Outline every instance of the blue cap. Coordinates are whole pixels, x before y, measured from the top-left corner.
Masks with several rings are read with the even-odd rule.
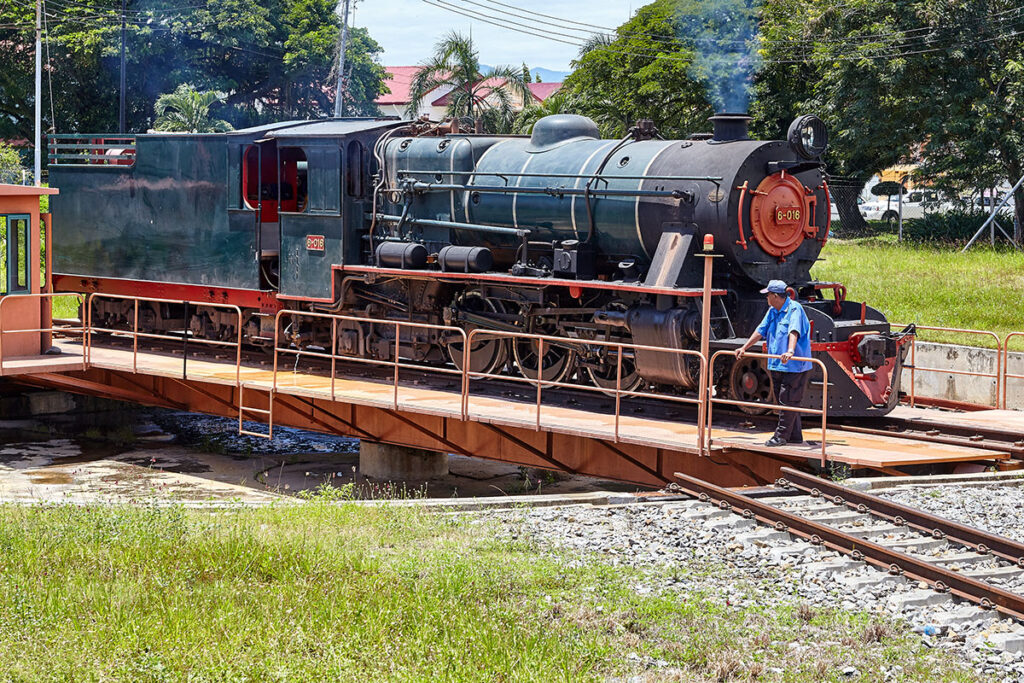
[[[770,280],[766,288],[759,290],[761,294],[773,293],[785,296],[786,294],[787,286],[785,282],[780,280]]]

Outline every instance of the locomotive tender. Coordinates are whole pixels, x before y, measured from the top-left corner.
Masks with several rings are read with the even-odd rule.
[[[590,341],[620,341],[675,349],[700,347],[703,260],[696,255],[705,235],[712,235],[716,251],[710,349],[737,348],[767,310],[759,289],[772,278],[788,282],[812,321],[812,352],[828,366],[830,415],[884,414],[896,405],[909,330],[894,332],[880,311],[846,300],[843,285],[812,281],[810,271],[828,237],[830,202],[823,163],[826,133],[820,119],[807,115],[794,121],[785,140],[753,141],[747,134],[748,116],[713,116],[714,133],[683,140],[663,140],[648,122],[641,122],[622,140],[601,139],[596,125],[584,116],[560,115],[540,119],[530,137],[461,134],[443,125],[387,119],[343,119],[280,123],[220,134],[145,134],[113,151],[103,136],[89,136],[82,160],[66,154],[51,163],[51,183],[62,190],[52,201],[54,289],[238,305],[244,309],[243,334],[250,345],[272,344],[274,312],[282,308],[341,313],[366,320],[338,322],[336,341],[324,319],[309,318],[286,329],[292,344],[337,349],[339,354],[384,359],[395,353],[394,326],[373,321],[398,320],[564,337],[567,341],[539,346],[526,338],[486,337],[473,342],[468,358],[472,371],[512,373],[614,389],[619,371],[623,390],[656,385],[663,393],[695,391],[699,366],[686,356],[650,351],[622,352]],[[212,306],[150,303],[139,312],[142,331],[189,330],[195,337],[235,339],[237,315]],[[716,362],[711,380],[718,393],[741,400],[770,400],[771,378],[758,358]],[[462,338],[420,328],[398,341],[402,357],[429,364],[465,362]],[[131,325],[134,303],[96,296],[91,315],[107,327]],[[821,380],[812,376],[807,401],[820,401]]]

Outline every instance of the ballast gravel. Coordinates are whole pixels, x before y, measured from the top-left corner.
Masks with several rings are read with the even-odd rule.
[[[870,493],[962,523],[970,525],[1024,543],[1024,482],[1017,484],[983,485],[902,486],[872,491]]]
[[[644,594],[666,591],[693,592],[726,599],[736,606],[806,603],[816,606],[886,614],[906,621],[928,647],[947,650],[966,660],[977,672],[1001,681],[1024,681],[1024,625],[949,598],[922,585],[853,560],[701,502],[690,500],[600,507],[581,505],[553,508],[522,508],[481,513],[476,519],[498,522],[499,532],[508,539],[529,541],[571,557],[571,563],[585,563],[598,558],[613,564],[638,567],[645,578],[634,588]],[[976,489],[944,490],[941,496],[913,489],[885,491],[888,497],[1007,535],[1014,524],[1017,539],[1024,536],[1024,492],[1015,488],[1007,499],[1002,489],[983,491]],[[993,505],[1000,512],[991,516],[977,509],[982,505]],[[665,571],[679,565],[682,571]]]

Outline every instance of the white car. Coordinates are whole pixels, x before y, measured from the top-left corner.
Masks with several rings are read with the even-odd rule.
[[[953,208],[953,204],[945,199],[938,192],[930,191],[913,190],[904,195],[902,206],[902,215],[904,220],[922,218],[927,213],[945,212]],[[879,198],[860,204],[860,210],[865,220],[884,221],[894,223],[898,221],[900,213],[899,197],[892,197],[885,199]]]

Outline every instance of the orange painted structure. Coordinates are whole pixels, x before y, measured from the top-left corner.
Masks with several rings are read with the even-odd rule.
[[[587,341],[612,347],[619,361],[614,389],[471,371],[467,357],[460,366],[425,366],[400,359],[403,344],[415,343],[416,333],[439,332],[457,340],[468,355],[474,344],[495,336],[534,346],[540,357],[546,345],[574,343],[551,336],[450,327],[394,320],[376,322],[395,326],[395,348],[387,360],[341,356],[336,349],[297,349],[282,339],[283,323],[306,316],[328,320],[335,340],[340,322],[354,320],[348,316],[277,309],[273,360],[252,358],[243,351],[241,336],[223,342],[139,331],[139,304],[142,299],[115,292],[51,293],[38,268],[42,236],[49,244],[48,221],[39,215],[39,197],[57,190],[0,185],[0,216],[5,220],[4,291],[0,299],[0,375],[16,375],[21,383],[155,406],[238,418],[240,432],[271,438],[276,425],[307,429],[402,446],[454,453],[653,486],[665,485],[678,471],[724,486],[761,484],[776,479],[782,466],[840,464],[889,472],[908,466],[1008,460],[1011,453],[968,446],[931,443],[827,427],[827,390],[821,408],[803,411],[820,416],[820,428],[805,430],[811,445],[765,448],[768,431],[734,417],[711,424],[711,402],[743,407],[742,402],[721,399],[702,389],[696,398],[622,389],[622,356],[636,350],[681,355],[692,360],[700,388],[708,387],[709,368],[721,352],[655,348],[628,343]],[[53,297],[78,297],[89,312],[92,296],[133,301],[135,315],[129,329],[108,330],[88,320],[53,328],[50,313]],[[239,317],[235,330],[242,330],[240,308],[202,298],[189,304],[220,307]],[[120,343],[94,345],[96,335],[104,335]],[[59,355],[46,354],[52,342]],[[823,368],[822,386],[830,385]]]
[[[965,462],[993,463],[1011,458],[1010,453],[964,445],[939,444],[838,428],[805,430],[812,444],[771,449],[763,446],[769,431],[736,418],[718,419],[713,428],[700,423],[709,406],[690,398],[672,412],[651,403],[661,397],[641,391],[599,390],[528,378],[510,378],[448,367],[425,366],[406,361],[342,357],[333,350],[299,350],[276,338],[274,360],[243,354],[238,341],[199,340],[187,359],[178,346],[152,344],[182,338],[131,330],[105,330],[87,321],[63,331],[71,335],[57,340],[64,368],[54,368],[49,356],[13,358],[0,350],[0,370],[19,373],[18,382],[138,403],[236,418],[243,432],[269,437],[275,427],[286,426],[332,433],[396,445],[442,451],[653,486],[665,485],[678,470],[728,487],[771,482],[784,465],[817,465],[824,454],[826,461],[895,474],[900,467]],[[540,345],[558,341],[544,336],[502,332],[523,338],[515,341]],[[283,310],[277,314],[277,330],[288,316],[346,317]],[[95,345],[94,336],[114,333],[120,343]],[[403,332],[423,324],[389,320]],[[476,339],[468,336],[462,346],[468,349]],[[698,358],[702,374],[708,363]]]
[[[49,308],[41,298],[21,295],[38,295],[44,291],[40,260],[41,248],[41,233],[49,231],[49,216],[40,213],[40,196],[58,194],[57,189],[0,184],[0,237],[3,241],[0,263],[0,292],[4,295],[0,302],[0,322],[7,321],[7,330],[19,330],[30,332],[7,339],[7,349],[0,349],[0,353],[16,356],[39,355],[47,341],[38,330],[49,325]],[[46,272],[49,273],[49,265],[45,264]]]

